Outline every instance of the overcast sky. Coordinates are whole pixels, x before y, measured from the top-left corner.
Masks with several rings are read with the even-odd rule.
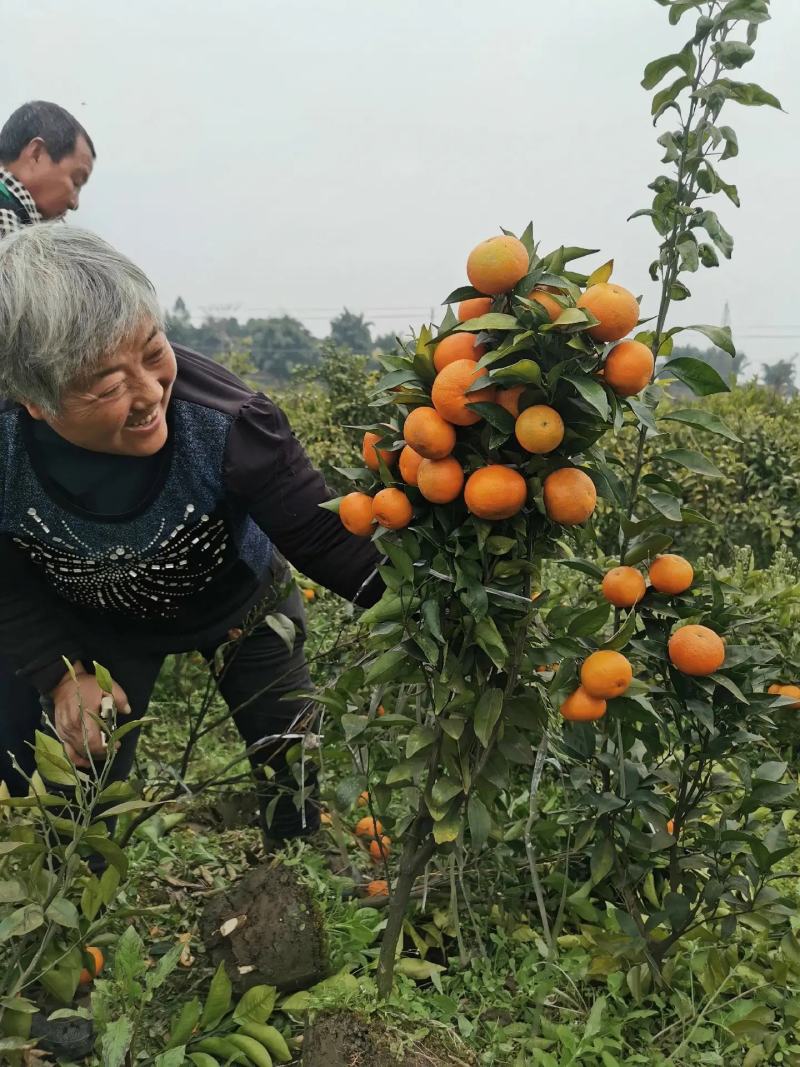
[[[654,0],[319,0],[27,0],[0,0],[4,41],[0,87],[7,110],[35,96],[55,100],[77,114],[97,143],[98,163],[75,222],[100,232],[149,271],[166,306],[182,295],[198,322],[206,311],[249,317],[288,312],[322,336],[341,307],[365,313],[380,333],[420,324],[451,289],[465,282],[464,263],[473,244],[505,227],[519,233],[531,218],[544,251],[564,242],[603,249],[588,265],[615,257],[615,280],[644,296],[644,312],[655,310],[646,266],[655,254],[656,236],[646,219],[625,222],[632,210],[648,205],[660,155],[649,116],[649,97],[638,83],[647,60],[680,47],[690,28],[689,15],[674,29]],[[800,140],[798,124],[800,13],[799,0],[772,0],[773,20],[761,29],[757,58],[744,72],[779,96],[787,113],[729,105],[722,119],[738,131],[741,155],[724,165],[724,177],[740,186],[741,210],[721,198],[717,210],[737,242],[732,261],[688,280],[695,296],[676,310],[675,322],[720,322],[727,299],[738,344],[756,365],[800,352],[800,312],[796,298]]]

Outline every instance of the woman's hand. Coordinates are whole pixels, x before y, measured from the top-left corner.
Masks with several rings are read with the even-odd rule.
[[[75,678],[68,672],[50,695],[54,706],[54,722],[56,734],[63,744],[67,756],[76,767],[91,767],[86,751],[96,758],[103,759],[107,753],[107,739],[95,718],[105,718],[106,710],[110,710],[110,698],[100,687],[94,675],[86,671],[81,663],[75,663],[74,668]],[[131,713],[127,695],[121,687],[114,682],[111,697],[118,711],[124,714]]]

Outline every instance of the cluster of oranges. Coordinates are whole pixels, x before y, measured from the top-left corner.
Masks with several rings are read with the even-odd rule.
[[[600,650],[590,655],[583,663],[580,673],[581,684],[561,705],[560,714],[569,721],[594,721],[606,714],[607,700],[620,696],[628,689],[633,677],[632,667],[626,657],[612,650]],[[673,633],[668,642],[668,655],[673,667],[685,674],[699,678],[709,675],[722,668],[726,655],[724,639],[707,626],[689,624],[681,627]],[[657,592],[675,596],[685,592],[691,587],[694,576],[692,564],[674,553],[657,556],[650,566],[648,575],[651,587]],[[647,588],[645,578],[639,570],[630,566],[619,566],[607,572],[601,583],[601,591],[606,600],[617,607],[633,608],[644,596]],[[800,698],[800,688],[793,687]]]
[[[388,860],[391,849],[391,838],[383,833],[383,826],[380,820],[371,816],[365,816],[356,823],[354,830],[356,836],[368,843],[368,850],[371,857],[377,864]],[[366,795],[368,800],[368,795],[362,793],[362,797]]]
[[[473,288],[486,295],[465,300],[458,307],[459,323],[476,322],[475,332],[460,329],[432,342],[435,377],[430,388],[430,402],[410,408],[402,424],[403,447],[388,435],[367,431],[362,442],[363,461],[370,470],[378,472],[382,463],[398,470],[397,484],[374,493],[352,492],[341,499],[338,512],[343,526],[356,535],[370,537],[378,525],[394,531],[410,525],[415,512],[406,487],[414,487],[428,504],[445,505],[462,498],[468,511],[480,519],[493,521],[513,518],[529,499],[527,479],[512,465],[489,462],[468,473],[454,453],[461,429],[479,424],[483,417],[473,405],[496,404],[514,418],[514,435],[524,454],[543,456],[554,454],[564,440],[566,429],[561,413],[546,403],[534,403],[520,409],[526,385],[503,388],[492,383],[479,363],[487,346],[475,343],[481,317],[492,311],[494,298],[511,292],[530,271],[530,256],[523,242],[506,234],[480,243],[469,255],[466,272]],[[598,321],[585,330],[597,343],[619,341],[608,353],[598,373],[617,396],[634,396],[650,382],[654,367],[653,355],[647,346],[633,339],[622,340],[638,323],[639,305],[632,293],[618,285],[602,282],[588,286],[575,303]],[[567,526],[583,524],[593,513],[597,499],[594,482],[582,469],[565,465],[549,473],[542,482],[545,512],[552,522]],[[532,289],[526,298],[543,309],[551,323],[556,322],[570,304],[566,293],[550,285]]]
[[[781,696],[788,699],[794,700],[788,707],[792,709],[800,709],[800,686],[790,684],[774,683],[769,687],[768,692],[771,695]]]

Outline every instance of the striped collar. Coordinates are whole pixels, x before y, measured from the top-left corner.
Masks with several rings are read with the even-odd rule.
[[[0,183],[22,206],[29,216],[32,223],[38,223],[42,221],[42,217],[28,189],[8,171],[0,166]]]

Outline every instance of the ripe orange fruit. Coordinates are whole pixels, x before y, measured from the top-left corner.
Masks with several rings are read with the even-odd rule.
[[[646,590],[646,584],[643,575],[633,567],[627,566],[619,566],[608,571],[602,580],[601,589],[604,598],[617,608],[631,608],[644,597]]]
[[[343,497],[339,505],[339,519],[348,531],[359,536],[367,537],[371,535],[374,529],[373,504],[372,499],[368,494],[361,492],[353,492]]]
[[[413,516],[413,509],[410,502],[402,490],[394,488],[385,488],[378,492],[373,499],[373,518],[383,527],[394,530],[404,528],[410,523]]]
[[[360,837],[374,838],[380,836],[383,832],[383,827],[379,819],[375,819],[371,816],[367,816],[358,821],[354,829],[355,834]]]
[[[492,300],[490,297],[477,297],[465,300],[460,303],[457,316],[460,322],[464,322],[491,312]]]
[[[588,693],[583,686],[579,686],[560,706],[560,713],[564,719],[571,721],[594,721],[606,714],[607,704],[605,699],[595,697]]]
[[[563,421],[559,413],[553,408],[543,404],[538,404],[527,408],[520,414],[515,423],[515,434],[518,441],[526,451],[536,454],[547,454],[559,446],[564,438],[565,429]]]
[[[377,454],[380,454],[387,466],[391,466],[397,457],[397,453],[383,449],[378,450],[374,447],[377,442],[382,439],[382,435],[367,431],[364,435],[362,447],[362,454],[365,465],[371,470],[377,472],[379,469]]]
[[[497,520],[513,517],[524,505],[527,498],[527,483],[520,473],[508,467],[497,464],[491,464],[476,471],[468,477],[464,492],[464,498],[469,511],[480,519]]]
[[[367,895],[371,897],[380,896],[389,896],[389,888],[387,880],[373,880],[368,883],[367,888]]]
[[[666,826],[667,834],[674,835],[675,830],[674,825],[674,821],[675,820],[671,819],[667,821]]]
[[[383,717],[386,713],[386,709],[381,703],[376,710],[376,717]]]
[[[649,569],[649,576],[651,584],[656,591],[673,595],[681,594],[690,588],[694,575],[692,565],[682,557],[670,553],[656,556]]]
[[[619,340],[629,333],[638,322],[640,309],[635,297],[630,291],[616,284],[606,282],[596,284],[587,288],[577,301],[577,307],[586,309],[599,320],[598,324],[588,329],[588,333],[594,340],[604,342]]]
[[[315,591],[309,588],[305,588],[302,592],[305,599],[310,602],[315,599]]]
[[[681,672],[693,676],[706,676],[718,670],[725,662],[725,646],[720,636],[708,627],[690,624],[682,627],[674,632],[668,641],[668,654],[673,665]]]
[[[637,394],[650,382],[654,369],[654,359],[651,350],[641,342],[629,339],[621,342],[613,347],[608,354],[603,367],[605,380],[618,396],[625,397]]]
[[[468,408],[468,404],[493,401],[497,390],[491,386],[467,393],[467,390],[485,375],[485,371],[476,367],[475,361],[460,359],[450,364],[438,373],[433,383],[431,395],[434,407],[443,418],[449,422],[462,426],[471,425],[480,421],[481,416],[476,412]]]
[[[781,695],[781,691],[783,686],[777,683],[772,683],[774,684],[770,685],[767,692],[771,695]]]
[[[412,410],[407,417],[403,426],[403,436],[408,445],[421,457],[429,459],[441,459],[450,454],[456,444],[456,431],[452,424],[448,422],[432,407],[419,407]]]
[[[555,299],[546,292],[535,288],[528,296],[528,299],[537,302],[544,308],[548,315],[551,322],[554,322],[562,313],[564,309]]]
[[[498,389],[495,399],[495,402],[511,414],[515,419],[520,415],[519,404],[520,398],[526,387],[523,384],[506,389]]]
[[[379,839],[372,840],[369,847],[369,851],[371,856],[375,862],[381,862],[390,855],[391,838],[383,834]]]
[[[433,358],[434,366],[437,372],[442,371],[444,367],[457,360],[466,359],[477,361],[486,351],[486,345],[475,345],[475,336],[470,333],[462,332],[449,335],[436,345]]]
[[[414,451],[410,446],[406,445],[400,452],[399,463],[399,471],[404,482],[409,485],[417,486],[417,475],[418,469],[423,457]]]
[[[628,689],[633,677],[632,667],[628,659],[620,653],[612,650],[600,650],[591,654],[582,664],[580,674],[582,685],[591,696],[604,699],[610,699],[620,696]]]
[[[363,791],[359,796],[356,803],[358,807],[364,807],[368,806],[370,797],[368,791]]]
[[[79,976],[79,985],[85,985],[91,983],[101,972],[104,966],[105,959],[101,949],[95,946],[85,946],[82,951],[84,957],[88,956],[92,963],[82,969]]]
[[[788,705],[788,708],[792,709],[796,709],[800,708],[800,687],[792,684],[778,686],[779,695],[788,698],[792,697],[796,698],[792,704]]]
[[[591,516],[596,506],[597,495],[594,484],[589,476],[577,468],[565,467],[555,471],[546,477],[543,488],[544,503],[548,517],[554,522],[567,526],[581,524]]]
[[[508,292],[528,273],[530,260],[528,252],[522,242],[512,236],[504,235],[490,238],[482,242],[473,249],[468,258],[467,265],[467,275],[472,286],[481,292],[493,295]]]
[[[449,456],[439,460],[433,460],[423,459],[419,465],[417,476],[417,485],[423,497],[432,503],[443,504],[453,501],[460,495],[464,480],[463,468],[454,457]]]

